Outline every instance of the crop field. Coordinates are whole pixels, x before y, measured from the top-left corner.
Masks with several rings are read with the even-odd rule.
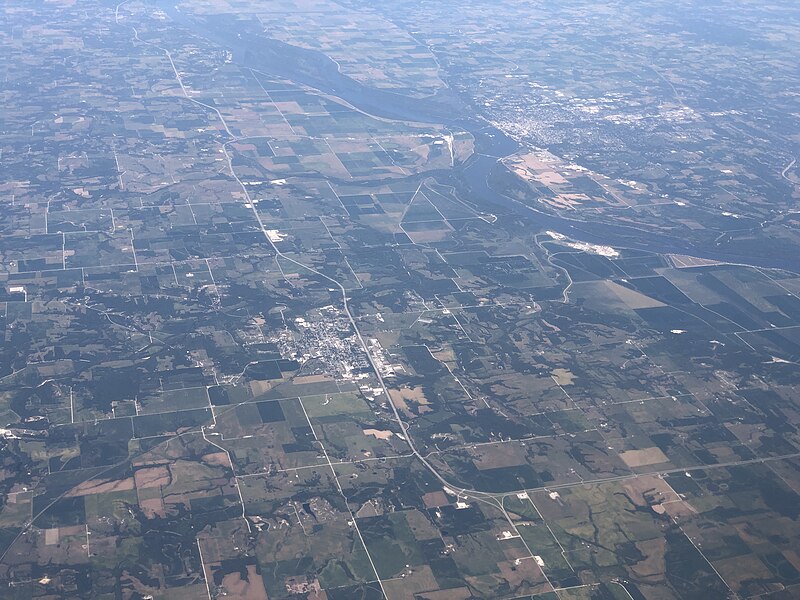
[[[327,600],[719,600],[753,598],[788,600],[800,593],[800,284],[796,209],[799,177],[787,153],[797,126],[779,126],[790,101],[773,85],[796,83],[783,63],[797,63],[796,26],[770,10],[764,18],[765,38],[742,44],[763,102],[756,117],[749,99],[725,108],[708,99],[731,87],[738,27],[713,35],[695,23],[675,24],[664,47],[651,33],[671,22],[666,8],[641,0],[612,27],[605,43],[586,30],[610,18],[591,2],[551,8],[509,0],[500,7],[403,1],[373,5],[361,0],[121,2],[7,0],[0,35],[6,63],[0,134],[0,324],[0,598]],[[695,46],[673,55],[693,30],[725,65],[711,68]],[[619,67],[622,37],[655,66]],[[736,22],[751,18],[755,4],[722,2]]]

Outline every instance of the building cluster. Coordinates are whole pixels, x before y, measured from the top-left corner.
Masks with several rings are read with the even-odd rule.
[[[273,340],[278,346],[282,355],[308,365],[312,374],[322,374],[341,379],[358,379],[366,377],[371,370],[369,361],[348,319],[341,310],[332,305],[308,312],[304,317],[297,317],[284,328],[276,333]]]

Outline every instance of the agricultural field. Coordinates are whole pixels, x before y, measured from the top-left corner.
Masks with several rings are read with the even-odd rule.
[[[800,257],[796,114],[798,11],[791,3],[723,2],[728,23],[710,27],[706,9],[689,19],[690,2],[678,2],[677,16],[648,0],[625,3],[474,3],[352,0],[196,1],[7,0],[0,10],[0,43],[5,59],[0,134],[0,598],[326,600],[715,600],[800,597]],[[627,51],[649,58],[622,64]],[[755,69],[731,75],[742,60]]]

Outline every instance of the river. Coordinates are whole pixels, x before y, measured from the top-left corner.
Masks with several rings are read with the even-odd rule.
[[[684,254],[704,259],[800,272],[800,259],[792,256],[758,256],[738,254],[727,249],[695,245],[688,240],[662,232],[604,222],[573,219],[539,210],[532,206],[505,196],[492,188],[488,181],[495,169],[506,169],[497,159],[513,153],[520,148],[520,144],[475,115],[474,109],[448,90],[436,97],[414,98],[383,90],[371,88],[341,73],[337,64],[321,52],[297,47],[266,37],[259,32],[246,30],[244,21],[227,22],[209,21],[191,16],[176,9],[173,2],[166,1],[160,5],[177,23],[230,51],[235,64],[256,70],[268,76],[290,80],[339,98],[365,113],[388,119],[442,125],[451,129],[468,131],[475,139],[475,154],[465,163],[456,167],[451,176],[460,183],[459,190],[470,202],[487,212],[509,212],[529,218],[536,230],[552,230],[582,241],[624,249],[633,249],[662,254]]]

